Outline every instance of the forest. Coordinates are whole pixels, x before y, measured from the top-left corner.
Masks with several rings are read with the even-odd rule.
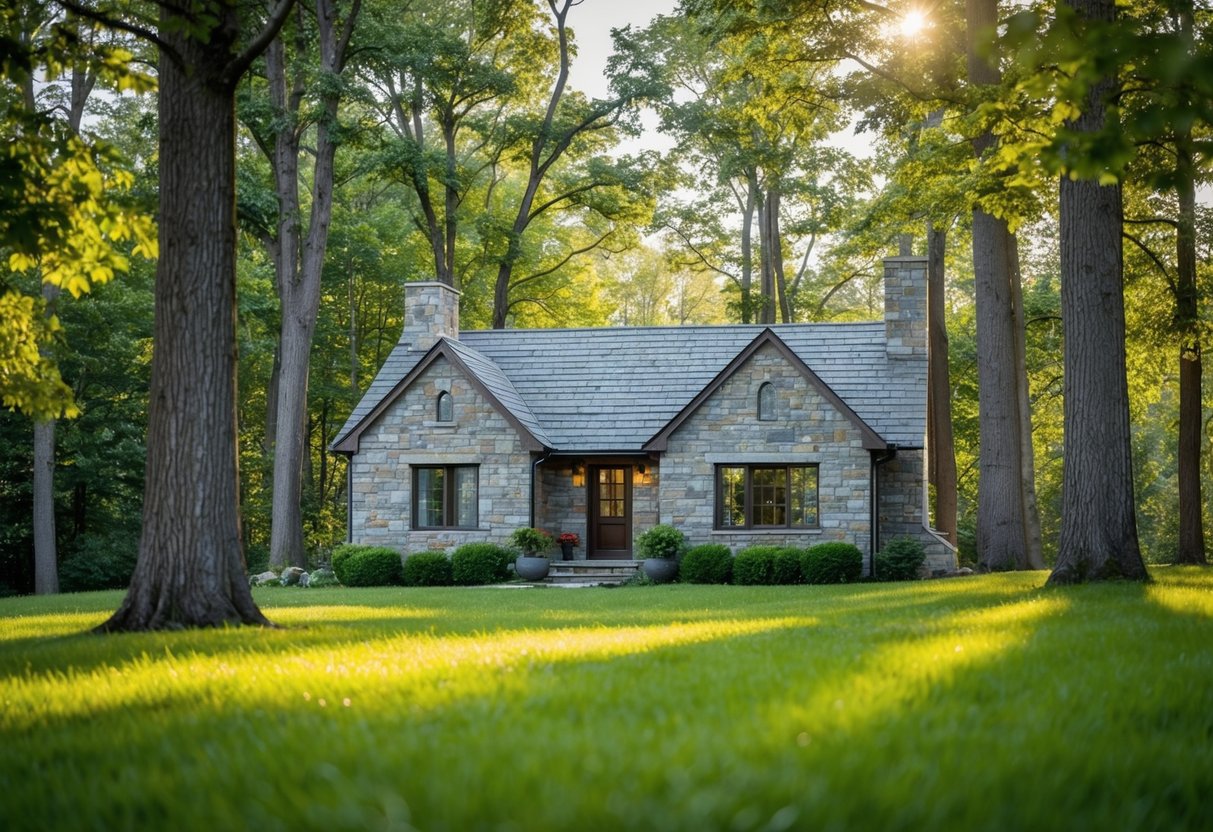
[[[169,427],[149,427],[149,408],[178,380],[234,389],[233,529],[248,568],[322,561],[345,537],[345,461],[326,450],[401,332],[404,282],[437,279],[461,290],[462,329],[842,321],[880,317],[880,258],[901,252],[928,255],[932,269],[932,509],[936,526],[956,539],[963,562],[988,571],[1056,566],[1093,549],[1120,563],[1205,563],[1205,528],[1213,514],[1213,399],[1201,373],[1213,278],[1213,213],[1208,202],[1213,111],[1213,9],[1207,1],[998,0],[681,0],[665,14],[614,28],[599,92],[578,89],[579,45],[618,3],[595,0],[200,0],[187,8],[144,0],[16,0],[0,9],[0,91],[6,151],[0,163],[0,594],[123,588],[132,580],[151,497],[173,491],[159,462]],[[234,283],[222,297],[175,279],[198,266],[174,254],[199,237],[234,252]],[[197,506],[164,498],[154,516],[184,517]],[[223,156],[224,136],[234,135],[234,171]],[[232,374],[208,378],[234,349]],[[1106,574],[1101,559],[1072,575]],[[200,312],[160,320],[161,308]],[[198,420],[232,422],[222,408]],[[193,352],[215,357],[190,370]]]

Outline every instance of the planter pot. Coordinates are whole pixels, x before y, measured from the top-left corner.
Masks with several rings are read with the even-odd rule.
[[[570,542],[564,542],[560,543],[562,554],[562,560],[568,561],[573,559],[573,552],[574,544]]]
[[[519,556],[514,563],[519,578],[528,581],[541,581],[549,574],[550,562],[547,557],[541,557]]]
[[[643,571],[650,579],[657,583],[668,583],[674,580],[678,572],[678,560],[667,558],[648,558],[643,561]]]

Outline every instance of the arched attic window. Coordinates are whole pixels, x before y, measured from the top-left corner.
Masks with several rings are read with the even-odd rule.
[[[770,421],[776,419],[776,401],[775,390],[773,384],[769,382],[765,382],[759,387],[757,399],[757,407],[758,419],[761,421]]]
[[[436,418],[438,422],[453,422],[453,400],[451,395],[448,391],[443,391],[438,394],[436,401]]]

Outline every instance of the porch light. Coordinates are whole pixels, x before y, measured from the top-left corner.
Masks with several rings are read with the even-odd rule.
[[[584,467],[578,464],[573,466],[572,483],[574,487],[583,487],[585,484],[584,471]]]

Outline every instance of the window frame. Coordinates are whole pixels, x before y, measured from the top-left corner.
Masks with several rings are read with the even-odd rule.
[[[769,381],[764,381],[758,388],[756,400],[757,421],[777,421],[776,390],[774,384]],[[764,408],[764,395],[767,399]]]
[[[714,531],[794,530],[812,531],[821,529],[820,482],[820,465],[816,463],[719,463],[714,466]],[[785,520],[783,524],[756,524],[754,477],[755,470],[783,472],[783,496],[782,509]],[[811,524],[792,524],[791,517],[793,504],[792,485],[794,470],[812,470],[814,479],[814,510],[815,522]],[[742,496],[743,500],[742,515],[745,521],[743,525],[726,525],[724,521],[725,515],[725,488],[724,473],[726,469],[743,469]],[[778,508],[774,504],[769,508]]]
[[[443,390],[439,392],[435,399],[435,421],[441,424],[452,424],[454,420],[453,395],[448,391]],[[450,412],[447,418],[443,418],[443,407],[445,403]]]
[[[474,530],[479,528],[479,464],[452,464],[450,465],[411,465],[411,529],[416,530]],[[443,471],[443,500],[441,508],[443,523],[439,525],[422,525],[419,521],[421,471]],[[458,492],[459,478],[457,472],[461,470],[472,471],[475,493],[473,504],[475,514],[470,524],[458,524]]]

